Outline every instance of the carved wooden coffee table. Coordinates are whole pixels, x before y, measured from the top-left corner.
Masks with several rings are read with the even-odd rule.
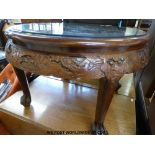
[[[5,49],[7,60],[13,65],[18,78],[19,78],[22,89],[24,94],[21,98],[21,104],[25,106],[25,107],[30,106],[31,101],[31,97],[26,77],[24,71],[32,72],[36,74],[47,75],[53,75],[61,78],[78,80],[83,79],[87,80],[94,79],[99,79],[99,86],[95,119],[92,129],[93,132],[97,134],[108,134],[103,124],[107,111],[112,99],[114,92],[118,86],[118,82],[124,74],[135,72],[143,67],[147,64],[149,55],[148,54],[148,42],[149,36],[144,32],[135,28],[121,28],[96,24],[65,23],[62,23],[22,24],[14,26],[5,31],[8,38],[8,41]]]

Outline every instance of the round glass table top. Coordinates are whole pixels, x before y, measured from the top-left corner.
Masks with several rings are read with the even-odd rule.
[[[45,35],[49,37],[74,37],[95,38],[118,38],[131,37],[135,37],[142,36],[146,34],[146,32],[136,28],[122,27],[120,28],[116,26],[104,25],[100,24],[96,24],[76,23],[67,23],[63,22],[61,23],[37,23],[21,24],[12,26],[6,30],[6,33],[20,33],[29,36],[33,36],[31,35],[38,36],[45,36]]]

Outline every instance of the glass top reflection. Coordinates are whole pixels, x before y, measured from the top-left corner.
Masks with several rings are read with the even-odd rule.
[[[76,37],[95,38],[115,38],[130,37],[134,37],[144,35],[147,33],[137,28],[122,27],[120,28],[116,26],[107,25],[97,24],[76,23],[67,23],[61,22],[63,23],[37,23],[23,24],[15,25],[9,28],[7,31],[22,33],[26,34],[27,35],[47,35],[51,37],[55,36],[68,37]]]

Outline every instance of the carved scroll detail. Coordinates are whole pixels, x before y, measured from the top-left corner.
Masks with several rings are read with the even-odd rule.
[[[148,47],[143,48],[139,50],[135,51],[126,52],[119,54],[100,54],[85,56],[74,56],[76,57],[70,56],[56,55],[52,53],[46,53],[37,51],[33,51],[16,45],[11,41],[13,40],[9,40],[7,43],[6,48],[6,56],[9,62],[15,66],[21,69],[32,72],[38,74],[48,75],[52,75],[68,79],[98,79],[105,76],[113,81],[114,81],[121,77],[123,74],[128,73],[134,72],[141,68],[142,68],[147,64],[148,60]]]

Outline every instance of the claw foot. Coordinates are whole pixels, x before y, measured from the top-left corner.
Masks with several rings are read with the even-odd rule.
[[[20,103],[25,107],[29,107],[31,102],[31,98],[28,96],[23,95],[20,100]]]
[[[92,134],[95,135],[108,135],[108,131],[106,129],[103,125],[102,123],[97,123],[95,122],[92,127]]]

